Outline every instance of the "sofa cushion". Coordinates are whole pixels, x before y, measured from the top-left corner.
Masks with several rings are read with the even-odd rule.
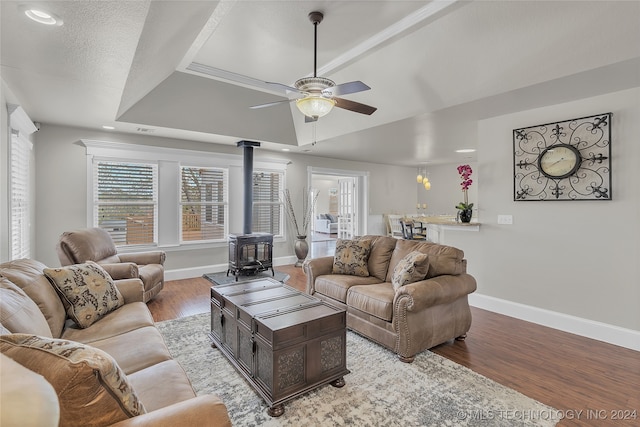
[[[349,289],[346,302],[348,306],[364,312],[368,314],[389,322],[392,320],[393,312],[393,304],[395,292],[391,284],[386,282],[370,285],[366,285],[354,286]]]
[[[0,381],[1,385],[0,400],[0,426],[41,427],[58,427],[60,414],[59,403],[54,389],[42,376],[24,367],[4,354],[0,354]]]
[[[44,316],[36,304],[27,295],[24,291],[4,277],[0,277],[0,323],[10,330],[16,333],[25,333],[52,337],[50,328]]]
[[[315,285],[315,292],[344,303],[346,303],[347,293],[350,287],[358,285],[368,285],[378,283],[380,283],[380,280],[371,276],[365,277],[342,275],[323,275],[316,278]]]
[[[427,255],[417,251],[412,251],[401,260],[397,264],[394,269],[391,282],[395,290],[407,284],[416,282],[424,279],[428,271],[429,265],[429,259]]]
[[[152,326],[154,322],[148,307],[143,302],[133,302],[125,305],[107,315],[87,328],[81,328],[70,319],[64,331],[62,338],[89,344],[96,341],[118,336],[124,333],[148,326]]]
[[[66,313],[62,302],[56,291],[42,272],[47,267],[38,261],[27,259],[21,259],[0,264],[0,276],[3,276],[19,287],[35,302],[47,321],[52,335],[55,339],[60,337],[66,320]]]
[[[111,277],[97,263],[91,262],[58,268],[48,268],[43,271],[61,295],[67,309],[67,314],[82,328],[86,328],[107,314],[124,305],[124,299],[115,285]]]
[[[368,262],[369,275],[374,276],[382,282],[386,281],[387,272],[392,254],[395,248],[397,239],[386,236],[364,235],[358,239],[371,240],[371,249]]]
[[[0,337],[0,351],[27,368],[43,376],[54,387],[60,403],[60,425],[70,426],[107,425],[145,413],[145,409],[130,384],[126,376],[111,357],[101,350],[75,342],[24,334],[13,334]]]
[[[362,239],[354,240],[338,239],[336,243],[332,273],[359,276],[365,277],[369,276],[368,267],[368,262],[371,246],[371,241]]]
[[[128,376],[131,383],[145,407],[147,411],[151,412],[157,409],[163,408],[176,403],[190,399],[196,396],[191,383],[184,370],[176,360],[168,360],[163,362],[156,364]],[[171,384],[171,391],[168,393],[166,387],[159,387],[158,384],[160,378],[163,384]]]
[[[10,334],[13,333],[2,324],[0,322],[0,335]]]
[[[113,357],[116,362],[126,375],[128,375],[172,358],[165,344],[163,337],[155,326],[147,326],[142,328],[137,329],[115,336],[96,341],[92,341],[90,345],[95,348],[101,349]],[[138,393],[141,391],[135,388]]]
[[[405,256],[412,251],[417,251],[429,255],[429,268],[426,279],[443,275],[458,275],[464,273],[466,269],[466,265],[464,261],[464,253],[462,250],[449,246],[437,244],[431,242],[417,241],[398,239],[390,261],[388,274],[386,280],[390,282],[393,271],[398,262]]]

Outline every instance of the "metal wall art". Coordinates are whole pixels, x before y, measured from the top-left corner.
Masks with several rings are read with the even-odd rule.
[[[592,116],[513,130],[514,174],[514,201],[611,200],[611,112]]]

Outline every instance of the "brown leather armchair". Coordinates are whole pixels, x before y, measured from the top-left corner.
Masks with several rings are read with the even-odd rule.
[[[93,261],[101,265],[111,276],[115,280],[131,278],[140,278],[144,286],[144,302],[148,301],[160,292],[164,284],[164,264],[166,257],[165,252],[160,250],[134,253],[118,253],[116,246],[108,232],[100,228],[90,228],[73,231],[64,232],[61,236],[56,249],[60,262],[62,266],[83,263],[87,261]]]

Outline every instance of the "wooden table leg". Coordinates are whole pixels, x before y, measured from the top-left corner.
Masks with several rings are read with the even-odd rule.
[[[279,404],[272,407],[268,408],[267,413],[272,417],[279,417],[284,414],[284,406],[283,404]]]
[[[335,387],[338,388],[344,387],[346,383],[345,382],[343,377],[341,377],[331,382],[330,384]]]

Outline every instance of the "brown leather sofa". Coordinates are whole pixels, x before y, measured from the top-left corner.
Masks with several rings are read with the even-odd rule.
[[[143,301],[147,302],[160,292],[164,285],[164,264],[166,257],[165,251],[151,251],[131,253],[118,253],[117,247],[108,232],[100,228],[89,228],[65,232],[61,235],[56,249],[61,265],[64,266],[83,263],[90,260],[102,265],[114,279],[140,278],[144,285],[144,292]]]
[[[68,317],[62,300],[43,272],[46,267],[37,261],[23,259],[0,264],[0,349],[3,353],[0,363],[2,383],[0,394],[2,410],[0,422],[2,426],[58,425],[58,417],[73,411],[74,425],[91,426],[115,425],[120,426],[232,426],[226,408],[222,401],[215,395],[196,396],[189,379],[183,369],[171,356],[143,299],[143,287],[139,278],[114,282],[124,299],[124,304],[82,330]],[[126,417],[116,422],[106,421],[108,415],[90,405],[78,405],[75,400],[65,399],[67,387],[65,378],[60,379],[63,384],[50,382],[53,368],[45,364],[35,365],[32,347],[15,345],[10,341],[23,334],[68,341],[72,344],[81,343],[88,349],[99,349],[110,355],[123,372],[146,412],[133,417]],[[76,379],[68,378],[70,384]],[[81,384],[75,388],[85,387]]]
[[[374,235],[359,237],[372,241],[367,264],[369,275],[365,277],[333,273],[334,256],[306,260],[303,268],[307,277],[306,289],[308,293],[339,307],[345,308],[347,312],[347,327],[395,352],[403,362],[412,362],[417,353],[450,340],[464,338],[471,325],[471,315],[467,296],[476,290],[476,280],[466,272],[466,262],[463,251],[453,247],[427,242],[414,241]],[[390,282],[394,269],[403,258],[412,251],[417,251],[428,255],[429,265],[425,279],[395,289]]]

